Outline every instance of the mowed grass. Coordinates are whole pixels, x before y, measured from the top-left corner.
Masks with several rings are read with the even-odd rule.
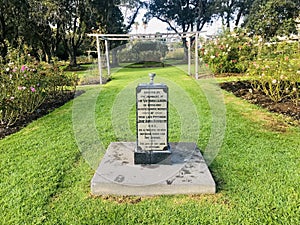
[[[217,184],[217,195],[187,195],[144,197],[110,196],[95,197],[90,195],[90,181],[94,173],[89,163],[80,151],[80,146],[87,146],[78,139],[78,131],[76,127],[80,121],[73,121],[78,118],[94,123],[96,134],[91,130],[90,136],[96,135],[101,146],[105,148],[113,141],[131,141],[133,137],[116,135],[114,108],[118,99],[123,100],[119,93],[130,94],[125,99],[130,105],[128,112],[129,129],[134,133],[134,121],[135,113],[131,101],[135,99],[134,88],[140,81],[148,81],[148,72],[156,72],[159,79],[170,82],[186,94],[198,113],[195,124],[199,123],[199,136],[195,138],[200,148],[204,151],[209,144],[211,135],[215,130],[211,125],[215,115],[212,110],[214,101],[209,101],[206,94],[211,90],[205,90],[205,80],[195,81],[180,70],[174,67],[152,69],[124,69],[114,74],[112,81],[103,86],[90,86],[80,87],[85,93],[48,115],[34,122],[19,132],[0,141],[0,224],[7,224],[299,224],[300,202],[300,152],[300,127],[290,127],[282,117],[272,114],[222,91],[226,108],[223,143],[215,159],[209,166]],[[174,100],[170,104],[170,141],[183,140],[180,136],[182,119],[179,108]],[[74,106],[82,100],[83,106],[82,117],[74,117],[74,107],[81,116],[80,105]],[[94,114],[89,114],[88,108],[94,109]],[[99,151],[99,161],[103,152]],[[88,100],[92,103],[84,105]],[[217,88],[212,85],[207,87]],[[217,131],[223,131],[219,127]]]

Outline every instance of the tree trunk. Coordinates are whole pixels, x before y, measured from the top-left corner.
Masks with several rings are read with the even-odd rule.
[[[48,54],[45,52],[45,60],[48,64],[50,62],[50,58]]]
[[[7,54],[8,48],[7,44],[5,43],[6,35],[6,27],[5,20],[3,15],[1,15],[0,18],[0,29],[1,27],[0,34],[0,56],[4,57],[2,58],[4,59]]]
[[[6,56],[7,55],[8,49],[7,45],[4,40],[2,41],[1,39],[0,44],[0,57],[1,55],[4,61]]]
[[[227,12],[226,19],[226,26],[230,32],[230,12]]]
[[[186,38],[182,38],[182,41],[184,49],[184,56],[183,61],[186,62],[188,61],[188,50],[187,39]]]
[[[236,28],[239,24],[243,11],[243,9],[240,9],[237,15],[235,23],[235,26]]]
[[[77,67],[77,63],[76,54],[77,51],[75,47],[73,47],[70,51],[70,67]]]
[[[45,43],[46,41],[42,40],[42,50],[45,57],[45,61],[48,63],[50,63],[53,55],[51,53],[51,49],[50,49],[48,45],[47,47],[47,43]]]

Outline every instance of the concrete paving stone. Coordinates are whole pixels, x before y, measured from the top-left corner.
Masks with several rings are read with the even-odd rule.
[[[163,195],[186,194],[214,194],[216,191],[216,185],[212,176],[196,144],[188,142],[169,143],[172,152],[170,165],[163,164],[139,165],[134,165],[134,151],[136,144],[135,142],[112,142],[109,146],[102,160],[91,181],[91,193],[94,195],[133,195],[140,196]]]

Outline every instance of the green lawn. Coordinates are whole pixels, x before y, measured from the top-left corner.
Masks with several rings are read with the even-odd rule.
[[[210,80],[194,80],[175,67],[143,69],[123,69],[112,75],[112,81],[103,86],[84,86],[85,93],[48,115],[32,123],[19,132],[0,141],[0,224],[6,224],[300,224],[300,153],[300,128],[288,126],[283,117],[272,114],[222,91]],[[134,110],[135,86],[141,82],[148,82],[148,72],[157,72],[156,81],[167,83],[170,89],[170,141],[196,141],[210,163],[209,167],[217,183],[217,195],[191,195],[144,197],[111,196],[95,197],[90,195],[90,183],[96,167],[110,142],[117,141],[132,141],[134,137],[134,125],[135,115]]]

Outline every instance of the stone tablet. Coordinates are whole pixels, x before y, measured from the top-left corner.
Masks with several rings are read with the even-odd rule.
[[[137,145],[135,153],[135,162],[138,164],[147,164],[156,163],[165,156],[170,153],[168,142],[168,87],[164,84],[153,84],[153,77],[156,75],[149,74],[153,76],[150,84],[139,84],[136,89],[136,121]]]
[[[168,109],[168,90],[167,86],[163,85],[139,85],[137,88],[137,138],[137,147],[139,150],[150,151],[159,151],[168,149],[167,130],[168,132],[168,117],[167,113]]]

